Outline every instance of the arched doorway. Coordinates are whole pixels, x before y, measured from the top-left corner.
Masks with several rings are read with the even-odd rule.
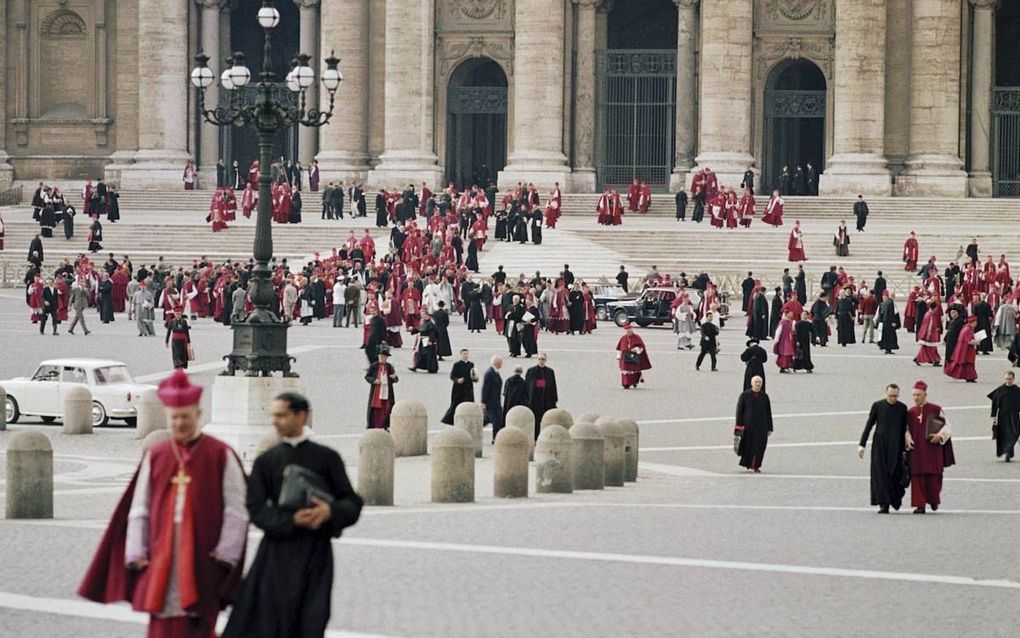
[[[254,102],[257,77],[262,70],[264,31],[257,27],[257,13],[262,4],[255,2],[240,2],[230,13],[230,52],[240,51],[246,55],[246,63],[252,74],[252,81],[242,90],[241,99]],[[291,62],[299,52],[299,39],[300,19],[298,6],[292,2],[283,2],[276,5],[281,17],[278,26],[272,30],[271,49],[271,59],[277,95],[284,99],[291,99],[293,94],[287,89],[284,79],[291,68]],[[229,166],[232,160],[237,160],[243,173],[259,153],[257,135],[253,129],[236,126],[221,129],[221,155]],[[276,131],[273,158],[285,157],[289,159],[297,159],[297,126]],[[230,97],[227,91],[220,90],[221,104]],[[222,69],[224,62],[217,61],[213,68]]]
[[[779,187],[782,168],[788,167],[790,175],[794,176],[798,165],[806,171],[809,163],[819,176],[824,171],[825,145],[826,83],[824,75],[820,68],[809,60],[799,59],[780,62],[770,72],[765,84],[764,111],[765,115],[763,149],[762,184],[769,189]],[[813,193],[788,192],[783,194],[817,194],[817,178]]]
[[[494,182],[498,173],[506,166],[508,78],[498,63],[488,58],[464,60],[451,74],[447,92],[446,164],[447,178],[460,189],[474,185],[486,186]]]

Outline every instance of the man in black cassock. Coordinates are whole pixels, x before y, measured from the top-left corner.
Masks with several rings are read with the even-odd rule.
[[[903,457],[905,450],[905,435],[907,428],[907,408],[899,399],[899,387],[893,383],[886,387],[885,398],[872,404],[858,450],[859,458],[863,459],[868,439],[872,429],[875,431],[872,443],[871,460],[871,504],[879,506],[879,513],[888,515],[890,506],[899,511],[905,491],[902,481],[903,467]]]
[[[805,370],[809,373],[813,372],[813,363],[811,360],[811,348],[812,344],[815,339],[815,330],[809,311],[802,311],[800,320],[795,323],[795,343],[796,353],[794,357],[794,370]]]
[[[252,521],[264,534],[222,638],[275,638],[323,636],[330,618],[333,571],[332,539],[340,537],[342,530],[357,522],[363,503],[352,487],[339,454],[334,450],[311,441],[305,428],[310,412],[308,401],[297,393],[286,393],[277,397],[272,406],[272,420],[281,442],[256,458],[249,478],[246,505]],[[296,465],[317,474],[329,496],[329,502],[312,496],[310,506],[297,509],[278,505],[285,467]]]
[[[528,385],[523,376],[524,371],[522,366],[515,366],[513,375],[505,381],[503,389],[503,414],[505,423],[505,417],[511,408],[521,405],[530,407],[528,392]]]
[[[768,339],[771,335],[769,319],[769,309],[764,287],[760,287],[755,295],[753,295],[750,311],[751,315],[748,330],[745,336],[758,340]]]
[[[509,355],[514,358],[520,356],[522,342],[521,335],[525,310],[519,295],[515,294],[512,297],[511,307],[504,314],[504,329],[506,338],[508,343]]]
[[[742,295],[742,309],[745,314],[749,313],[753,299],[753,294],[756,289],[756,282],[751,271],[741,283]]]
[[[858,198],[853,207],[853,211],[856,219],[856,230],[859,232],[864,232],[869,212],[868,207],[862,196],[859,193]]]
[[[503,385],[503,381],[499,371],[504,360],[496,354],[490,361],[490,366],[483,375],[483,383],[481,393],[481,401],[484,406],[484,421],[492,425],[493,434],[492,438],[494,443],[496,436],[503,425],[503,410],[501,396]]]
[[[540,424],[545,412],[557,407],[558,396],[554,370],[546,366],[547,358],[546,353],[539,353],[537,360],[537,365],[528,370],[525,377],[528,391],[529,403],[535,417],[535,433],[536,439],[540,433]]]
[[[440,422],[449,425],[453,425],[456,408],[462,403],[469,402],[474,402],[474,389],[473,385],[477,380],[477,374],[474,368],[474,364],[469,359],[469,352],[466,348],[460,350],[460,360],[454,363],[451,369],[450,378],[453,382],[451,393],[451,404]]]
[[[741,183],[741,188],[747,188],[753,195],[754,191],[754,173],[749,167],[743,175],[743,179]]]
[[[769,397],[763,390],[764,381],[759,375],[751,379],[751,389],[743,392],[738,399],[736,410],[735,441],[735,450],[740,458],[740,465],[747,468],[749,472],[759,473],[769,438],[773,430],[773,421]]]
[[[681,190],[677,192],[675,196],[676,208],[676,221],[685,221],[686,215],[686,210],[688,203],[688,197],[687,192],[681,189]]]
[[[373,310],[373,314],[369,320],[369,334],[364,349],[370,366],[378,360],[378,349],[380,345],[385,342],[387,330],[385,320],[378,312],[377,310]]]
[[[438,361],[443,361],[445,357],[452,356],[452,347],[448,329],[450,321],[445,302],[441,300],[437,303],[438,307],[432,316],[436,332],[436,352]]]
[[[977,353],[986,355],[991,354],[993,350],[992,332],[992,324],[994,317],[994,313],[990,305],[982,297],[981,293],[975,292],[972,296],[971,312],[977,319],[977,324],[975,327],[975,332],[984,331],[985,337],[977,344]]]
[[[993,438],[996,442],[996,457],[1004,457],[1005,462],[1011,462],[1014,455],[1016,443],[1020,437],[1020,386],[1015,385],[1015,374],[1010,370],[1004,373],[1004,384],[986,396],[992,401],[991,410]]]
[[[745,364],[745,369],[743,391],[751,390],[751,382],[754,377],[761,377],[763,381],[762,386],[763,392],[765,388],[764,380],[765,376],[764,364],[768,358],[767,352],[760,345],[758,339],[752,337],[746,343],[746,349],[741,355],[741,359]]]

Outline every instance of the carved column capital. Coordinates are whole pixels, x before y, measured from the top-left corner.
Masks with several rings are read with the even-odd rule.
[[[587,8],[594,8],[601,4],[601,0],[572,0],[572,3],[580,7]]]
[[[314,8],[320,5],[320,0],[294,0],[294,3],[301,9],[309,9]]]
[[[699,0],[673,0],[679,9],[687,9],[695,7],[699,2]]]
[[[213,9],[222,10],[230,4],[228,0],[195,0],[195,4],[202,9]]]
[[[1000,3],[999,0],[969,0],[970,4],[971,4],[977,9],[989,9],[995,11]]]

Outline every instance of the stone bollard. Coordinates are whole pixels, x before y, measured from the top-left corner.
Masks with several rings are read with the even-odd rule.
[[[482,458],[484,418],[483,405],[479,403],[467,402],[458,405],[454,414],[454,427],[462,429],[470,434],[474,442],[475,448],[475,458]]]
[[[0,406],[3,406],[3,409],[0,413],[0,431],[5,431],[7,426],[6,413],[6,405],[7,395],[5,390],[0,386]]]
[[[12,437],[6,451],[6,519],[53,519],[53,451],[49,440],[44,434],[34,431],[16,432]]]
[[[529,445],[531,449],[529,452],[529,460],[534,460],[535,420],[534,414],[530,407],[526,406],[515,406],[506,413],[504,426],[514,427],[523,431],[529,439]]]
[[[431,463],[431,501],[437,503],[458,503],[474,501],[475,460],[474,455],[475,444],[470,434],[459,428],[447,428],[439,433],[433,444],[433,453]]]
[[[571,415],[567,410],[559,408],[555,408],[545,412],[541,420],[540,426],[540,430],[544,431],[547,426],[554,424],[559,425],[568,430],[573,426],[573,420]]]
[[[605,487],[604,439],[597,426],[586,422],[581,422],[574,425],[569,431],[572,441],[573,486],[575,490],[601,490]]]
[[[625,452],[625,432],[615,418],[604,416],[599,418],[596,424],[605,441],[604,453],[605,477],[605,486],[622,487],[625,483],[625,471],[626,467]]]
[[[639,451],[639,427],[637,423],[630,419],[618,419],[617,421],[624,430],[625,438],[625,482],[636,482],[638,475]]]
[[[578,417],[575,421],[575,423],[582,423],[580,422],[595,424],[601,415],[593,413],[584,413]]]
[[[390,424],[390,431],[393,436],[395,453],[397,457],[428,455],[428,416],[426,408],[421,402],[410,400],[401,400],[396,402],[391,413]]]
[[[170,438],[169,430],[164,429],[162,430],[157,430],[149,433],[142,441],[142,454],[144,455],[149,449]]]
[[[63,391],[62,406],[63,433],[71,435],[92,433],[92,397],[88,389],[79,385],[70,385]]]
[[[365,432],[359,443],[358,484],[358,493],[363,498],[366,505],[392,506],[394,495],[394,466],[395,460],[393,436],[384,429],[372,429]]]
[[[143,439],[152,432],[167,429],[167,419],[165,410],[154,388],[142,392],[135,401],[136,413],[136,438]]]
[[[572,439],[569,432],[564,426],[553,423],[543,428],[535,447],[536,477],[536,493],[573,493]]]
[[[529,456],[531,451],[530,440],[520,428],[502,428],[498,434],[494,446],[494,496],[498,498],[526,498],[528,494],[528,474]]]

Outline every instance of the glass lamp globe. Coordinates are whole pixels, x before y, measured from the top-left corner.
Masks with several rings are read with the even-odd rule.
[[[300,91],[301,87],[296,78],[294,69],[286,75],[286,84],[289,90],[296,93]]]
[[[277,26],[280,20],[280,13],[275,7],[269,6],[262,6],[258,12],[257,17],[259,24],[266,29],[271,29]]]
[[[221,85],[224,89],[229,90],[233,90],[235,87],[230,75],[232,69],[224,70],[220,77]]]
[[[215,76],[212,71],[208,66],[201,66],[194,69],[191,74],[191,82],[196,88],[205,89],[212,85],[215,81]]]
[[[296,67],[292,72],[301,89],[306,89],[314,84],[315,80],[315,76],[314,71],[307,65]]]
[[[245,66],[237,64],[231,68],[229,72],[231,81],[235,87],[242,87],[248,84],[251,77],[250,70]]]

